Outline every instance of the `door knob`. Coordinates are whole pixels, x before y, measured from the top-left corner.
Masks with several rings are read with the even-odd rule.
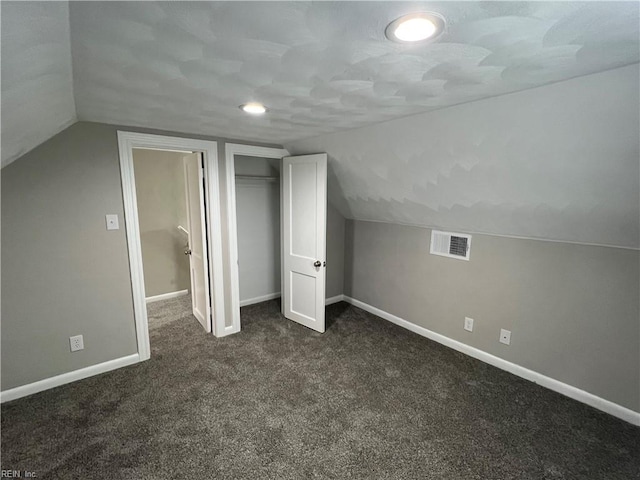
[[[184,252],[185,255],[191,255],[192,252],[191,249],[185,249]]]
[[[322,266],[322,263],[319,261],[315,261],[314,263],[314,267],[318,268]]]

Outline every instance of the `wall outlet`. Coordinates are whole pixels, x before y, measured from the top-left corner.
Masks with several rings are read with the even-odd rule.
[[[500,333],[500,337],[499,339],[500,343],[507,344],[505,345],[510,345],[511,335],[511,331],[505,329],[501,329]]]
[[[474,319],[467,317],[465,317],[464,322],[464,329],[470,332],[474,331],[473,330]]]
[[[76,335],[78,336],[73,336],[69,338],[71,352],[79,351],[84,349],[83,336],[81,335]]]

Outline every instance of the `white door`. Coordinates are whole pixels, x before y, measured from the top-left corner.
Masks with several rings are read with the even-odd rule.
[[[203,182],[204,174],[200,152],[183,156],[185,173],[189,238],[189,244],[186,251],[190,258],[190,270],[192,309],[194,315],[202,325],[207,332],[211,332],[211,316],[208,268],[206,227],[204,205],[204,186]]]
[[[283,243],[283,280],[284,288],[282,294],[283,310],[285,317],[319,332],[325,332],[325,289],[326,267],[326,198],[327,154],[322,154],[283,158],[282,171]]]

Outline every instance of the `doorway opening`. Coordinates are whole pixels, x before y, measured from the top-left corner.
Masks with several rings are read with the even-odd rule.
[[[227,200],[227,216],[229,223],[229,269],[231,276],[231,324],[225,326],[225,335],[241,331],[240,307],[280,297],[282,289],[281,264],[282,241],[281,218],[281,185],[280,172],[282,158],[289,154],[283,149],[234,144],[225,145]]]
[[[163,150],[134,149],[133,153],[138,221],[141,243],[143,270],[149,329],[152,330],[191,310],[191,318],[198,321],[207,333],[211,331],[210,313],[207,234],[203,176],[204,166],[201,152],[187,153]],[[187,297],[180,300],[166,301],[179,297]]]
[[[280,173],[280,160],[236,155],[234,159],[236,195],[236,208],[239,286],[239,307],[246,306],[281,297],[281,291]]]
[[[241,325],[240,306],[281,296],[281,313],[287,318],[319,332],[325,332],[326,228],[326,188],[327,154],[318,154],[290,157],[287,150],[234,144],[227,144],[225,158],[228,231],[229,239],[229,269],[231,280],[231,325],[225,325],[225,335],[240,331]],[[280,231],[279,254],[257,260],[252,251],[259,247],[263,253],[266,248],[273,251],[277,240],[273,225],[268,228],[255,222],[255,212],[250,211],[249,198],[254,205],[260,196],[264,204],[258,207],[264,216],[265,208],[269,208],[268,218],[274,218],[274,192],[264,188],[264,181],[276,181],[279,188]],[[240,181],[261,182],[262,194],[242,194]],[[273,275],[274,269],[280,271],[280,292],[266,292],[267,288],[276,289],[278,275]],[[255,278],[259,278],[260,290],[253,290]],[[268,271],[256,272],[259,266],[268,265]]]
[[[184,295],[186,289],[190,296],[192,312],[205,331],[216,333],[216,319],[221,318],[224,322],[224,312],[220,208],[218,173],[217,142],[126,132],[118,132],[126,227],[138,348],[140,360],[147,360],[150,356],[147,302]],[[152,183],[163,174],[167,179],[162,189]]]

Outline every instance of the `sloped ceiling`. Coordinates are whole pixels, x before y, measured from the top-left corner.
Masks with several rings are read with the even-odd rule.
[[[366,125],[625,65],[639,61],[637,2],[164,2],[73,2],[69,5],[75,105],[78,119],[205,134],[272,143],[280,143]],[[11,160],[74,118],[64,16],[67,6],[62,3],[35,3],[3,4],[2,88],[3,104],[3,159]],[[447,31],[435,44],[414,46],[399,45],[384,39],[384,27],[392,20],[405,13],[421,10],[438,11],[447,18]],[[237,107],[247,101],[261,101],[271,109],[266,117],[247,117]]]
[[[470,233],[483,233],[634,248],[640,248],[640,67],[636,64],[545,86],[352,130],[286,143],[285,147],[294,155],[319,152],[329,153],[329,196],[347,218],[424,226]]]
[[[1,97],[2,167],[51,137],[76,121],[76,113],[73,90],[68,4],[64,2],[2,2],[0,6],[1,22]]]

